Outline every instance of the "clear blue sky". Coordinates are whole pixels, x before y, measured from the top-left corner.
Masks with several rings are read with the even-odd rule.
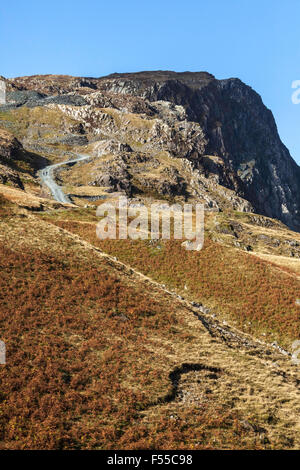
[[[291,84],[293,80],[300,80],[300,0],[147,0],[50,0],[15,0],[8,2],[2,2],[0,8],[0,37],[1,41],[0,74],[9,77],[24,75],[53,73],[83,76],[100,76],[115,72],[130,72],[144,70],[208,71],[218,78],[238,77],[251,86],[262,96],[264,102],[274,113],[282,140],[287,145],[296,161],[300,164],[300,105],[293,105],[291,99]]]

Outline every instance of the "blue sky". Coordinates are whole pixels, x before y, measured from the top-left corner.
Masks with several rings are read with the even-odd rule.
[[[1,41],[0,74],[9,77],[24,75],[52,73],[86,76],[100,76],[115,72],[130,72],[144,70],[207,71],[219,78],[238,77],[251,86],[262,96],[264,102],[274,113],[281,138],[290,150],[293,156],[300,165],[300,105],[291,104],[292,81],[300,79],[300,0],[184,0],[154,0],[150,1],[124,0],[62,0],[58,1],[14,0],[14,2],[2,2],[0,9],[0,37]]]

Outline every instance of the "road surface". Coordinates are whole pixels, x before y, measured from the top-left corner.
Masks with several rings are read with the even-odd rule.
[[[71,199],[66,195],[64,193],[61,187],[55,183],[53,176],[53,170],[65,164],[74,163],[91,158],[90,155],[79,154],[76,158],[47,166],[41,170],[38,173],[42,181],[49,189],[54,199],[59,202],[64,203],[72,203]]]

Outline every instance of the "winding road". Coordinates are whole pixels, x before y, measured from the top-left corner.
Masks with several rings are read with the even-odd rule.
[[[47,166],[38,172],[39,175],[42,181],[49,189],[54,199],[59,202],[64,203],[72,203],[71,199],[66,195],[64,193],[61,187],[55,183],[53,176],[54,169],[66,164],[74,163],[91,158],[91,155],[79,154],[76,158],[58,163]]]

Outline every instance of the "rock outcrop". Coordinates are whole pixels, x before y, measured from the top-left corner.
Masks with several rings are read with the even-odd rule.
[[[100,86],[104,91],[139,96],[152,102],[159,100],[168,101],[185,109],[187,120],[199,123],[204,135],[204,148],[201,155],[197,150],[193,157],[196,166],[204,166],[208,172],[216,172],[219,176],[221,184],[235,190],[252,204],[256,211],[281,220],[293,229],[300,230],[300,197],[299,193],[300,181],[300,168],[291,157],[289,151],[280,140],[274,118],[270,110],[265,107],[260,96],[253,90],[238,79],[216,80],[212,75],[205,73],[143,72],[134,74],[115,74],[101,79]],[[219,156],[225,164],[216,168],[207,167],[201,157],[206,154]]]
[[[222,209],[224,200],[234,209],[252,211],[280,220],[296,231],[300,231],[300,169],[280,140],[272,113],[265,106],[257,93],[238,79],[217,80],[213,75],[205,72],[182,72],[157,71],[128,74],[115,74],[99,78],[85,78],[53,75],[26,77],[6,80],[9,109],[38,106],[65,115],[81,128],[75,132],[68,130],[57,142],[64,145],[84,145],[90,143],[95,156],[98,143],[112,139],[123,145],[132,148],[131,157],[119,169],[111,174],[106,171],[91,176],[90,184],[108,184],[115,189],[122,189],[130,194],[133,185],[148,187],[165,195],[183,194],[187,191],[195,197],[206,201],[208,207]],[[149,160],[162,162],[158,157],[163,151],[172,159],[182,160],[183,171],[177,177],[161,173],[150,176],[149,165],[144,174],[138,165],[131,164],[137,157]],[[126,150],[120,148],[111,152],[112,157],[118,160]],[[54,149],[55,141],[47,139]],[[43,145],[37,138],[35,145]],[[179,165],[171,163],[178,171]],[[107,162],[108,167],[116,166]],[[182,183],[187,177],[191,179]]]
[[[40,156],[26,151],[20,141],[14,137],[12,133],[0,128],[0,184],[6,184],[20,189],[24,189],[23,179],[31,180],[36,170],[46,164],[47,160]]]
[[[23,184],[18,173],[15,168],[16,168],[16,164],[19,160],[22,147],[19,141],[12,136],[11,134],[4,130],[0,129],[0,184],[9,184],[13,186],[18,188],[23,189]]]

